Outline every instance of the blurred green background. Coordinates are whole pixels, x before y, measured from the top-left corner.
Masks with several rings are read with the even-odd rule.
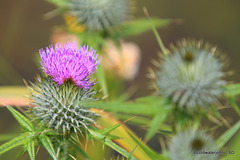
[[[183,38],[188,38],[203,39],[213,44],[217,45],[219,49],[225,52],[230,61],[229,70],[235,71],[235,74],[226,79],[236,82],[240,82],[239,58],[240,44],[240,0],[234,0],[166,0],[135,0],[136,10],[133,14],[133,18],[144,17],[142,9],[145,5],[152,17],[167,18],[177,18],[182,20],[181,23],[174,23],[169,26],[159,30],[161,36],[164,43],[167,47],[172,43]],[[7,0],[9,1],[0,0],[0,86],[7,85],[24,85],[22,78],[32,82],[36,74],[40,74],[40,70],[34,62],[34,58],[39,49],[49,45],[50,43],[50,36],[54,26],[64,24],[63,18],[59,16],[49,20],[44,20],[43,15],[55,8],[53,5],[41,0],[36,1],[30,0]],[[149,80],[146,76],[148,67],[152,66],[151,60],[157,58],[157,54],[159,47],[152,31],[139,36],[130,38],[126,41],[133,41],[138,44],[141,49],[142,57],[140,72],[134,81],[127,82],[127,86],[136,85],[138,89],[132,98],[148,95],[152,92],[149,88]],[[0,125],[0,133],[9,133],[14,128],[13,123],[13,119],[5,109],[1,109],[0,118],[0,122],[9,122]],[[232,116],[230,111],[225,114]]]

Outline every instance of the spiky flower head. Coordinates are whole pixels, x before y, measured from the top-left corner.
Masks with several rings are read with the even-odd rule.
[[[32,110],[33,114],[40,120],[44,122],[48,127],[56,130],[60,133],[64,133],[74,131],[74,132],[86,130],[90,124],[95,123],[95,118],[99,116],[94,112],[85,107],[82,102],[87,102],[97,100],[94,96],[97,92],[90,89],[86,89],[80,88],[73,83],[72,81],[68,81],[59,86],[57,83],[48,77],[42,78],[38,77],[35,83],[32,83],[32,86],[29,88],[31,92],[31,98],[32,102],[31,105],[33,105]]]
[[[180,132],[175,136],[177,137],[172,138],[171,141],[169,149],[169,156],[171,160],[217,160],[218,158],[218,152],[216,144],[212,138],[207,134],[203,131],[199,130],[186,130],[182,132]]]
[[[222,70],[224,65],[216,56],[216,48],[211,47],[207,44],[205,44],[201,41],[188,41],[184,40],[179,43],[177,47],[172,47],[172,50],[168,56],[166,56],[162,59],[163,61],[159,66],[159,71],[156,72],[156,78],[157,76],[156,84],[159,89],[160,93],[166,97],[170,98],[172,102],[176,103],[177,107],[184,108],[190,113],[194,111],[199,107],[206,107],[219,101],[217,99],[223,92],[222,86],[226,83],[223,79],[224,73]]]
[[[129,6],[128,1],[130,0],[69,0],[70,3],[68,8],[69,10],[69,14],[77,18],[77,20],[81,23],[85,25],[87,30],[103,30],[108,29],[120,24],[121,23],[125,20],[127,19],[128,15]]]
[[[101,58],[97,60],[98,56],[99,55],[95,53],[97,52],[91,48],[89,51],[88,46],[78,47],[77,43],[73,42],[74,43],[67,43],[63,46],[60,44],[55,44],[55,48],[52,46],[46,47],[46,50],[42,49],[39,50],[40,56],[42,61],[41,64],[44,72],[52,78],[58,85],[62,85],[65,81],[73,81],[77,86],[81,88],[88,89],[93,85],[95,84],[94,82],[89,80],[92,73],[94,73],[100,62]]]

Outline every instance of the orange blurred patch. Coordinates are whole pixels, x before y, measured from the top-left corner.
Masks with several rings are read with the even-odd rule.
[[[65,14],[64,17],[64,19],[67,25],[69,30],[76,33],[80,33],[84,31],[85,30],[85,26],[81,24],[80,25],[76,18],[68,14]]]
[[[113,71],[117,73],[118,75],[124,79],[129,80],[133,80],[136,76],[138,72],[140,64],[141,56],[140,50],[138,46],[134,43],[130,42],[125,42],[121,41],[120,43],[120,47],[117,47],[115,43],[113,41],[109,40],[108,39],[107,44],[103,51],[104,51],[105,55],[103,57],[102,63],[104,68],[107,70]]]

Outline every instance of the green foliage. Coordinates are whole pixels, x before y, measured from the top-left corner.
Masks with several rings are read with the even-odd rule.
[[[218,138],[217,143],[220,150],[238,131],[239,133],[240,127],[240,121],[238,121],[238,122],[224,133]]]
[[[148,97],[144,97],[137,99],[133,102],[114,102],[116,101],[110,102],[80,102],[80,104],[90,108],[105,109],[103,110],[114,112],[119,112],[129,114],[138,114],[142,115],[151,116],[155,115],[157,113],[163,112],[167,112],[170,108],[166,104],[166,100],[167,99],[156,96],[146,96]]]
[[[28,142],[27,143],[27,147],[26,145],[28,153],[31,160],[35,160],[35,154],[34,145],[34,141],[33,140]]]
[[[11,107],[9,106],[7,106],[8,109],[19,123],[23,128],[24,129],[25,129],[31,132],[32,131],[34,131],[34,125],[25,117],[20,113]]]
[[[130,155],[126,150],[119,146],[111,140],[114,137],[110,136],[109,137],[109,133],[113,130],[120,126],[119,124],[118,124],[113,127],[108,128],[110,129],[99,130],[93,129],[89,129],[90,134],[91,134],[90,136],[95,139],[102,140],[104,144],[108,146],[121,154],[126,157],[126,158],[131,157],[132,160],[136,160],[137,159]]]
[[[155,159],[167,160],[166,157],[163,156],[158,154],[158,153],[155,152],[147,146],[143,144],[143,143],[132,134],[129,132],[128,132],[130,136],[134,139],[138,146],[141,147],[150,158]]]
[[[70,138],[70,141],[69,141],[72,147],[76,149],[76,152],[77,150],[79,154],[80,153],[83,157],[85,160],[90,160],[89,156],[87,154],[80,146],[80,144],[79,146],[73,138]]]
[[[112,33],[111,36],[111,38],[116,39],[126,38],[127,37],[139,35],[146,32],[151,30],[153,25],[157,28],[165,27],[171,23],[171,20],[167,19],[152,18],[152,24],[149,23],[148,19],[144,18],[140,19],[138,19],[130,21],[123,23],[121,27],[119,27],[117,31]]]
[[[31,140],[33,140],[36,136],[37,135],[30,132],[25,132],[27,133],[24,133],[19,136],[0,146],[0,155],[12,149],[13,148],[23,145],[27,145],[27,143]]]
[[[156,133],[158,131],[159,127],[163,122],[166,118],[168,113],[167,111],[163,112],[158,112],[154,117],[152,121],[152,124],[148,130],[145,138],[146,138],[147,141],[151,139]]]
[[[23,128],[24,129],[24,133],[9,141],[0,146],[0,155],[12,149],[13,148],[20,146],[23,146],[28,152],[31,160],[34,160],[35,158],[35,150],[34,152],[35,141],[38,140],[46,149],[49,152],[53,159],[56,159],[56,155],[53,148],[51,141],[49,136],[52,136],[57,134],[55,133],[50,130],[43,128],[42,127],[41,123],[39,123],[35,128],[34,125],[29,120],[20,113],[13,108],[9,106],[7,106],[8,109],[16,119]]]
[[[240,95],[240,84],[236,83],[238,84],[231,84],[224,87],[225,92],[225,96],[228,97],[235,97]]]
[[[126,159],[128,160],[132,160],[133,156],[133,154],[137,146],[131,151],[131,152],[128,158]]]
[[[233,138],[229,144],[229,145],[225,151],[225,153],[223,158],[220,159],[222,160],[238,160],[240,156],[240,142],[239,144],[240,140],[240,132],[238,132],[238,134]],[[235,153],[233,154],[229,154],[229,151],[233,151]]]
[[[59,7],[63,7],[69,5],[69,4],[68,0],[47,0],[48,2],[53,4]]]
[[[56,154],[53,147],[52,143],[49,137],[43,134],[42,133],[39,137],[39,140],[41,143],[45,148],[54,160],[57,160]]]

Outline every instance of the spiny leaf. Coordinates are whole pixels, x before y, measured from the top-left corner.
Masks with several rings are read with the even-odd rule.
[[[146,137],[145,137],[147,141],[151,139],[158,130],[160,125],[161,125],[166,118],[167,114],[168,114],[167,109],[166,111],[160,112],[156,114],[152,122],[152,124],[147,132]]]
[[[56,154],[53,147],[52,143],[49,137],[43,134],[42,133],[39,137],[40,142],[41,142],[44,147],[48,152],[54,160],[57,160]]]
[[[131,155],[124,149],[113,142],[109,139],[106,139],[104,142],[104,144],[108,145],[110,147],[121,154],[127,158]],[[131,159],[132,160],[138,160],[136,158],[132,156]]]
[[[23,128],[29,131],[34,131],[34,125],[25,117],[20,113],[13,108],[9,106],[7,106],[7,108],[12,114],[15,118],[20,124]]]
[[[97,139],[102,140],[104,144],[108,145],[110,147],[121,154],[127,158],[128,158],[130,154],[124,149],[113,142],[112,143],[111,139],[102,134],[97,130],[91,129],[89,127],[89,131],[91,134],[92,135]],[[134,157],[133,159],[135,159]]]
[[[140,147],[141,147],[148,156],[152,159],[154,159],[165,160],[164,156],[162,156],[158,154],[152,150],[144,144],[139,140],[130,132],[128,132],[129,134],[139,146]]]
[[[35,156],[34,145],[34,140],[32,140],[28,142],[26,146],[27,150],[29,154],[29,156],[31,160],[35,160]]]
[[[110,127],[103,129],[102,128],[99,132],[103,134],[104,135],[108,134],[109,133],[120,126],[122,123],[117,123],[119,124],[116,124]]]
[[[11,149],[21,145],[24,145],[25,144],[33,138],[35,137],[35,134],[27,132],[28,133],[23,133],[23,134],[19,136],[4,144],[0,146],[0,155],[10,150]]]
[[[70,142],[70,143],[78,152],[79,153],[83,156],[85,160],[90,160],[90,159],[86,153],[80,146],[81,145],[77,145],[72,138],[71,138],[69,142]]]
[[[220,136],[216,142],[217,142],[219,149],[221,149],[233,136],[235,134],[240,130],[240,122],[239,120],[236,124],[229,129],[223,134]]]
[[[132,160],[133,154],[135,150],[137,147],[137,145],[131,152],[127,160]]]
[[[136,142],[134,140],[129,134],[128,132],[131,132],[134,136],[134,132],[133,134],[128,127],[123,124],[111,132],[113,134],[117,136],[121,137],[121,139],[114,139],[113,141],[120,146],[130,153],[135,146],[136,146]],[[100,111],[96,109],[90,109],[92,110],[101,115],[101,116],[98,120],[99,124],[101,124],[101,128],[105,128],[110,127],[116,124],[120,123],[117,119],[110,114],[109,113]],[[139,160],[151,160],[151,158],[146,154],[142,148],[138,147],[137,147],[134,152],[133,155]]]

